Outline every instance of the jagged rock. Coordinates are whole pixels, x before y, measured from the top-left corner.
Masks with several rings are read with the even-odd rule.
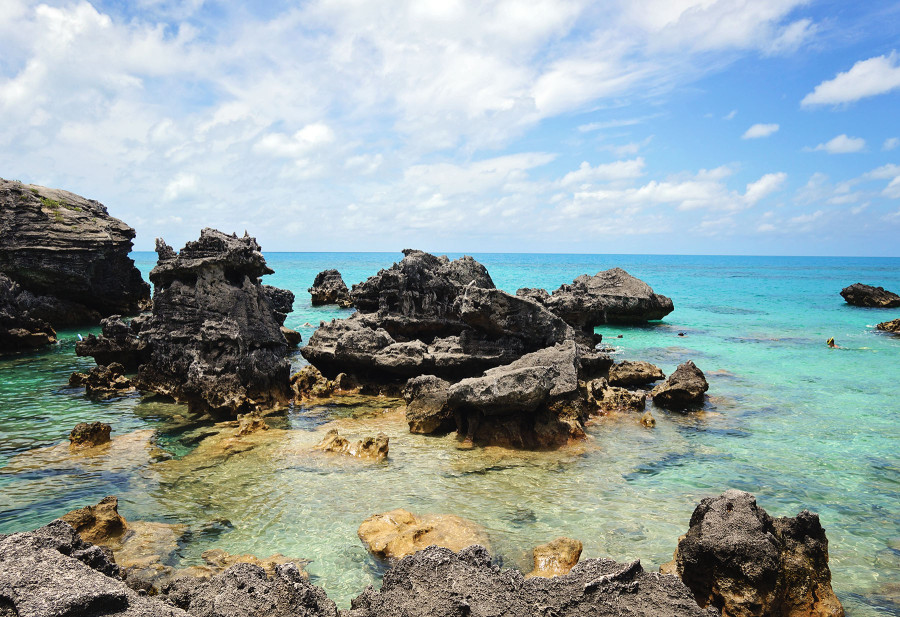
[[[840,617],[845,614],[831,587],[831,576],[828,564],[828,542],[817,515],[803,511],[795,517],[773,518],[760,508],[751,494],[741,491],[729,490],[717,497],[703,499],[692,515],[688,532],[679,542],[674,559],[675,569],[701,606],[714,606],[720,609],[723,617]]]
[[[381,559],[392,560],[400,559],[431,546],[439,546],[455,551],[460,550],[472,545],[488,545],[487,533],[481,526],[464,518],[452,515],[428,514],[417,516],[403,509],[398,509],[368,517],[358,528],[358,536],[372,554]]]
[[[537,546],[533,551],[534,568],[526,577],[552,577],[567,574],[578,563],[584,546],[580,541],[565,537],[560,537],[548,543]]]
[[[178,578],[164,590],[166,601],[186,611],[193,617],[243,617],[252,616],[279,617],[339,617],[336,605],[330,600],[322,589],[309,583],[296,565],[289,563],[275,566],[273,575],[269,578],[262,567],[248,563],[239,563],[206,581],[190,578]]]
[[[96,323],[102,315],[136,313],[149,296],[149,289],[129,256],[135,231],[120,220],[110,217],[104,205],[66,191],[0,179],[0,271],[20,286],[18,303],[26,315],[49,323],[56,328],[90,322]]]
[[[883,331],[898,334],[896,333],[900,333],[900,318],[889,321],[877,324],[877,329]]]
[[[337,391],[346,392],[357,390],[360,386],[354,378],[346,373],[339,373],[333,381],[334,383],[334,387]]]
[[[375,437],[366,437],[356,442],[352,442],[339,435],[338,429],[330,429],[321,442],[313,448],[318,450],[378,461],[387,459],[389,451],[389,438],[384,433],[380,433]]]
[[[635,323],[661,319],[673,310],[674,306],[670,298],[654,293],[650,286],[618,267],[598,273],[594,276],[580,275],[569,285],[563,285],[550,295],[546,291],[525,288],[517,291],[517,295],[538,302],[576,328],[591,332],[595,326],[613,322]]]
[[[330,269],[321,272],[316,275],[312,286],[307,290],[311,295],[311,305],[316,306],[321,305],[336,304],[344,308],[350,308],[353,304],[350,293],[338,270],[334,269]]]
[[[306,365],[299,371],[291,376],[290,383],[295,400],[299,400],[313,398],[327,398],[333,394],[335,387],[334,382],[325,378],[319,370],[314,366],[310,365]]]
[[[402,391],[402,396],[407,403],[406,417],[411,433],[430,434],[443,430],[448,431],[454,427],[454,415],[448,404],[450,382],[441,379],[432,375],[424,375],[408,380]]]
[[[70,433],[69,438],[71,446],[85,446],[90,447],[110,442],[111,427],[109,424],[98,422],[93,423],[80,423],[75,426]]]
[[[647,428],[654,428],[656,425],[656,421],[651,412],[647,411],[641,416],[640,423]]]
[[[120,315],[113,315],[101,321],[102,333],[100,337],[90,334],[83,340],[76,343],[76,355],[93,357],[99,365],[108,365],[114,362],[120,363],[128,372],[135,372],[140,365],[150,360],[151,351],[147,340],[138,336],[141,327],[146,323],[146,319],[137,318],[128,323],[124,322]]]
[[[562,617],[712,617],[716,611],[699,608],[688,590],[678,578],[645,572],[638,561],[623,565],[610,560],[586,560],[577,565],[569,574],[550,578],[526,578],[517,570],[503,570],[491,564],[489,553],[481,546],[473,546],[455,553],[445,548],[433,546],[402,560],[386,573],[380,591],[370,587],[352,602],[346,617],[384,617],[406,615],[418,615],[432,617],[464,617],[470,615],[512,615],[526,617],[549,615]]]
[[[92,544],[107,544],[118,538],[127,531],[127,524],[124,518],[119,514],[117,509],[118,501],[116,496],[107,496],[94,506],[88,506],[69,512],[60,518],[70,525],[79,535],[81,539]]]
[[[678,366],[665,382],[656,386],[651,393],[655,405],[666,408],[679,409],[703,403],[704,395],[709,386],[702,372],[690,360]]]
[[[234,565],[240,563],[251,564],[262,568],[268,577],[276,576],[276,566],[292,563],[297,567],[301,576],[308,579],[308,575],[303,568],[310,563],[311,560],[288,557],[278,553],[262,558],[249,554],[234,555],[221,549],[210,549],[203,552],[201,556],[206,565],[194,566],[177,572],[176,576],[186,574],[200,578],[208,578],[224,571]]]
[[[289,347],[297,347],[302,341],[302,335],[297,331],[287,327],[281,326],[280,330],[286,341]]]
[[[855,283],[843,289],[840,293],[847,303],[856,306],[864,307],[887,308],[893,308],[900,307],[900,296],[881,287],[872,286],[859,283]]]
[[[244,436],[261,431],[268,430],[268,426],[257,411],[253,411],[246,414],[239,414],[237,419],[238,421],[238,429],[235,436]]]
[[[106,366],[100,365],[92,368],[88,373],[74,373],[70,376],[69,383],[70,387],[84,387],[86,394],[90,396],[102,397],[116,396],[135,390],[131,380],[124,376],[124,368],[120,363],[113,362]]]
[[[275,318],[279,325],[283,326],[287,315],[293,311],[293,304],[295,297],[291,291],[268,285],[262,285],[262,291],[269,301],[274,311]]]
[[[643,412],[646,405],[646,393],[642,391],[632,391],[624,388],[612,386],[608,386],[602,391],[601,396],[597,402],[598,406],[605,411],[620,411]]]
[[[22,288],[4,274],[0,272],[0,351],[14,351],[37,348],[57,342],[55,329],[48,322],[33,316],[22,305],[21,301],[23,294]]]
[[[643,386],[665,378],[665,376],[661,369],[648,362],[642,361],[624,361],[614,364],[610,367],[608,379],[610,385],[623,387],[634,386]]]

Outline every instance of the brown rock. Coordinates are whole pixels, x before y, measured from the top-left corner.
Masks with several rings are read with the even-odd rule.
[[[877,329],[887,332],[898,334],[900,334],[900,318],[889,321],[877,324]]]
[[[249,554],[233,555],[221,549],[211,549],[203,552],[201,556],[207,564],[203,566],[198,566],[179,571],[179,574],[184,573],[194,576],[205,578],[215,575],[238,563],[249,563],[263,568],[270,578],[274,575],[276,566],[291,563],[297,565],[303,577],[308,579],[308,574],[304,569],[311,560],[288,557],[278,553],[262,558]]]
[[[124,366],[113,361],[108,366],[100,365],[92,368],[89,373],[74,373],[70,376],[69,385],[73,387],[84,387],[87,395],[102,398],[121,395],[135,390],[134,385],[124,374]]]
[[[69,512],[60,518],[73,527],[84,541],[94,544],[109,544],[112,540],[121,536],[128,529],[125,519],[117,513],[117,496],[107,496],[94,506],[89,506]]]
[[[329,397],[333,394],[335,387],[334,381],[327,380],[316,367],[311,365],[307,365],[291,377],[291,388],[294,394],[295,399],[299,400],[313,398],[325,398]]]
[[[292,329],[281,325],[281,332],[290,347],[297,347],[302,341],[302,337],[300,333]]]
[[[654,404],[664,408],[679,409],[702,404],[704,400],[704,393],[708,390],[709,386],[702,371],[689,360],[678,366],[665,382],[656,386],[651,393]]]
[[[268,430],[268,426],[257,411],[244,414],[238,416],[239,425],[235,436],[243,436],[260,431]]]
[[[612,365],[609,370],[609,384],[613,386],[642,386],[666,378],[661,369],[648,362],[642,361],[626,361],[628,360]]]
[[[400,559],[432,545],[448,548],[455,552],[472,545],[489,546],[487,535],[482,527],[466,519],[452,515],[429,514],[417,516],[403,509],[398,509],[371,516],[359,526],[358,535],[370,552],[378,558],[393,560]]]
[[[106,443],[110,441],[111,425],[99,422],[93,423],[80,423],[75,426],[70,433],[69,437],[71,446],[81,446],[90,447]]]
[[[352,442],[339,435],[338,429],[330,429],[322,441],[313,449],[378,461],[387,459],[389,450],[389,438],[384,433],[380,433],[375,437],[366,437],[356,442]]]
[[[565,537],[560,537],[548,543],[536,547],[533,552],[534,568],[526,577],[543,577],[547,578],[567,574],[579,561],[583,547],[580,541]]]
[[[632,391],[619,387],[610,386],[602,391],[602,398],[599,402],[599,407],[605,411],[626,411],[643,412],[646,404],[646,393],[642,391]]]
[[[644,426],[648,428],[654,428],[656,425],[656,421],[650,411],[646,411],[642,416],[639,422]]]

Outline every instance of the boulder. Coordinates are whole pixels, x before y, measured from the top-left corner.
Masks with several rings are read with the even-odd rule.
[[[678,366],[665,382],[656,386],[651,393],[655,405],[671,409],[681,409],[702,404],[704,400],[704,393],[708,390],[709,386],[702,371],[690,360]]]
[[[111,427],[109,424],[98,422],[92,423],[78,423],[72,430],[69,435],[70,445],[91,447],[110,442]]]
[[[397,560],[433,545],[447,548],[454,552],[472,545],[488,545],[487,533],[481,526],[466,519],[454,515],[428,514],[417,516],[403,509],[399,509],[368,517],[358,528],[358,535],[368,550],[378,558],[388,560]]]
[[[846,302],[852,305],[862,307],[887,308],[893,308],[900,307],[900,296],[881,287],[872,286],[859,283],[855,283],[843,289],[839,294],[844,298]]]
[[[238,422],[238,429],[235,434],[239,437],[262,431],[268,430],[268,427],[258,411],[253,411],[245,414],[239,414],[237,418]]]
[[[129,256],[135,231],[123,222],[110,216],[104,205],[66,191],[0,179],[0,271],[20,286],[19,303],[26,315],[47,322],[54,328],[97,322],[102,315],[135,313],[149,300],[149,287]]]
[[[389,450],[389,438],[383,432],[374,437],[368,436],[354,443],[339,435],[338,429],[330,429],[322,441],[312,449],[377,461],[385,460],[388,456]]]
[[[131,381],[124,374],[124,368],[120,363],[112,362],[107,366],[101,365],[94,367],[87,374],[75,372],[71,375],[69,381],[69,387],[84,387],[86,395],[103,398],[120,395],[130,392],[135,389]]]
[[[584,560],[568,574],[549,578],[526,578],[517,570],[503,570],[492,564],[490,555],[483,546],[472,546],[456,553],[446,548],[432,546],[402,560],[385,574],[380,590],[369,587],[351,603],[351,609],[344,617],[382,617],[408,615],[435,617],[455,617],[496,615],[578,617],[713,617],[716,611],[699,608],[689,591],[678,578],[645,572],[638,561],[623,564],[610,560]]]
[[[585,331],[592,332],[595,326],[613,322],[637,323],[661,319],[674,310],[671,298],[654,293],[650,286],[618,267],[609,270],[598,272],[595,276],[581,275],[568,285],[563,285],[551,294],[545,291],[525,288],[517,291],[517,295],[538,302],[576,328]]]
[[[883,331],[896,334],[900,333],[900,318],[889,321],[877,324],[877,329]]]
[[[754,497],[743,491],[729,490],[717,497],[703,499],[692,515],[688,532],[680,539],[671,568],[677,572],[701,606],[713,606],[720,609],[723,617],[840,617],[845,614],[831,587],[831,576],[828,564],[828,542],[817,515],[803,511],[795,517],[773,518],[758,506]]]
[[[619,363],[613,364],[609,370],[608,381],[611,386],[619,386],[623,387],[636,386],[644,386],[665,378],[665,376],[661,369],[650,363],[643,361],[630,361],[626,360]]]
[[[334,269],[330,269],[321,272],[316,275],[312,286],[307,290],[311,295],[311,304],[314,306],[334,304],[344,308],[350,308],[353,304],[350,293],[338,270]]]
[[[287,327],[281,326],[280,330],[286,341],[289,347],[297,347],[302,341],[302,335],[297,331]]]
[[[656,421],[651,412],[647,411],[640,417],[640,423],[647,428],[654,428],[656,425]]]
[[[93,357],[99,365],[108,365],[114,362],[119,363],[129,372],[135,372],[140,365],[150,360],[151,354],[151,349],[147,340],[138,336],[141,328],[147,320],[138,317],[127,324],[118,314],[101,320],[101,337],[90,334],[82,340],[76,343],[76,355]]]
[[[533,550],[534,568],[526,577],[542,577],[547,578],[567,574],[578,563],[584,546],[580,541],[565,537],[560,537],[545,544],[540,545]]]
[[[406,419],[412,433],[428,434],[451,430],[454,425],[454,415],[448,404],[450,382],[439,378],[433,375],[424,375],[408,380],[402,391],[402,395],[407,404],[406,413]]]
[[[642,391],[632,391],[624,388],[612,386],[607,386],[601,393],[601,397],[597,402],[598,406],[604,411],[618,411],[643,412],[646,405],[646,393]]]
[[[107,496],[94,506],[88,506],[69,512],[60,518],[70,525],[79,535],[81,539],[92,544],[107,544],[121,536],[127,531],[127,525],[125,519],[117,512],[117,496]]]
[[[295,401],[314,398],[327,398],[331,396],[335,389],[335,385],[333,381],[326,379],[316,367],[311,365],[306,365],[299,371],[290,377],[290,385]]]

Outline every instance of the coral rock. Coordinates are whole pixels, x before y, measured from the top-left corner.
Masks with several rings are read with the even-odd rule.
[[[548,543],[540,545],[533,550],[534,569],[526,577],[552,577],[567,574],[578,563],[584,546],[580,541],[565,537],[560,537]]]
[[[307,290],[311,295],[311,302],[312,306],[335,304],[345,308],[351,307],[353,303],[349,291],[338,270],[330,269],[321,272],[316,275],[313,285]]]
[[[399,559],[432,545],[444,547],[453,550],[459,550],[472,545],[487,545],[488,541],[485,530],[480,526],[461,517],[450,515],[429,514],[418,516],[402,509],[371,516],[360,525],[358,535],[371,553],[380,559]]]

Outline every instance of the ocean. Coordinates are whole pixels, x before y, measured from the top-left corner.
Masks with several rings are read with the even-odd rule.
[[[772,516],[792,516],[804,509],[818,513],[828,536],[834,589],[851,617],[900,614],[900,338],[875,332],[874,325],[900,316],[900,311],[849,307],[838,292],[856,281],[900,291],[900,258],[871,258],[616,255],[476,254],[499,287],[512,293],[521,286],[554,289],[579,275],[619,266],[674,300],[675,310],[661,322],[640,326],[597,327],[618,360],[648,360],[670,374],[679,363],[692,359],[710,380],[709,400],[702,412],[682,414],[655,409],[656,429],[644,429],[629,415],[600,418],[590,424],[586,443],[556,452],[515,452],[494,448],[459,451],[453,437],[410,435],[392,400],[293,408],[272,421],[278,437],[246,453],[206,453],[196,446],[205,433],[184,427],[185,407],[137,394],[96,402],[66,384],[71,371],[88,369],[94,361],[74,356],[76,336],[95,330],[63,331],[53,349],[0,357],[0,534],[30,529],[110,494],[117,495],[125,519],[185,523],[192,527],[171,558],[171,565],[195,565],[208,547],[265,556],[276,552],[312,561],[306,570],[343,608],[369,584],[378,585],[385,568],[370,557],[355,534],[360,523],[371,514],[401,507],[417,513],[450,513],[470,519],[486,527],[497,562],[529,570],[531,548],[563,534],[583,541],[583,557],[639,558],[648,571],[669,560],[697,502],[732,487],[750,492]],[[286,323],[308,339],[320,321],[348,316],[353,310],[311,306],[307,289],[318,271],[336,267],[350,286],[403,258],[399,253],[265,253],[274,273],[263,282],[292,290],[297,298]],[[323,424],[342,420],[342,432],[357,437],[383,431],[390,436],[390,458],[379,465],[310,454],[309,447],[321,438]],[[155,436],[152,449],[136,438],[102,461],[63,456],[48,447],[63,442],[76,422],[110,422],[114,435]],[[155,263],[155,252],[132,255],[145,276]],[[838,349],[824,344],[834,336]]]

